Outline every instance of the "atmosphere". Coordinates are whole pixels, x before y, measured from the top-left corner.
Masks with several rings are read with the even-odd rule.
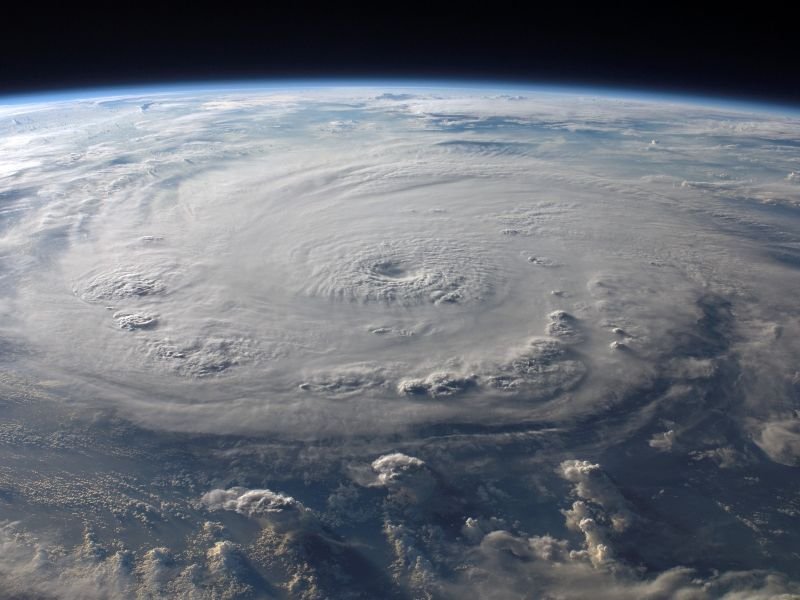
[[[491,7],[459,6],[457,10],[431,5],[406,4],[393,10],[346,7],[318,11],[302,6],[293,11],[287,4],[271,6],[267,14],[255,14],[246,6],[194,6],[189,11],[182,4],[163,2],[156,11],[128,10],[120,15],[77,5],[59,12],[39,11],[20,3],[7,7],[0,31],[0,95],[59,89],[219,80],[294,78],[384,78],[485,81],[500,83],[622,88],[667,93],[745,98],[757,101],[800,102],[797,34],[794,21],[783,17],[778,10],[742,11],[708,11],[675,6],[634,7],[602,5],[560,9],[552,5],[497,4]]]
[[[77,14],[36,28],[23,17],[8,19],[0,59],[0,600],[254,599],[313,600],[779,600],[800,599],[800,104],[792,52],[779,27],[719,18],[703,37],[695,15],[665,14],[656,27],[643,16],[561,19],[542,13],[533,26],[521,13],[445,16],[405,8],[396,20],[347,15],[298,20],[283,12],[267,20],[223,10],[217,21],[185,16],[168,4],[161,15]],[[741,44],[750,27],[762,33]]]
[[[3,200],[2,402],[0,514],[4,518],[0,574],[12,596],[384,598],[517,597],[523,588],[563,597],[596,597],[595,586],[609,589],[608,597],[752,597],[797,591],[797,466],[800,456],[796,363],[800,325],[794,290],[800,244],[799,119],[774,112],[748,112],[706,105],[524,90],[327,86],[202,89],[8,105],[0,110],[0,196]]]

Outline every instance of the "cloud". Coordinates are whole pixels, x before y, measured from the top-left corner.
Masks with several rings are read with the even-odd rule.
[[[256,489],[250,490],[239,486],[225,490],[215,489],[204,494],[199,502],[211,511],[232,511],[244,516],[264,522],[277,531],[316,531],[318,527],[317,517],[301,503],[291,497],[265,489]]]
[[[582,341],[583,339],[578,321],[574,316],[562,310],[558,310],[548,314],[548,323],[546,329],[547,335],[557,338],[563,342],[568,343],[574,343]]]
[[[97,274],[78,286],[75,291],[80,297],[88,302],[107,302],[132,299],[161,294],[166,291],[166,286],[160,279],[151,277],[141,273],[124,269]]]
[[[615,529],[622,530],[629,525],[628,519],[629,511],[627,502],[618,489],[608,477],[599,465],[583,460],[566,460],[561,463],[559,467],[561,477],[574,484],[574,493],[580,498],[594,503],[606,510],[618,515],[614,524]]]
[[[308,285],[302,290],[309,295],[329,297],[335,300],[408,306],[430,303],[436,305],[482,303],[499,283],[492,280],[503,272],[486,263],[487,258],[455,239],[410,238],[406,239],[386,239],[374,244],[336,240],[326,243],[324,239],[316,240],[314,247],[308,251],[309,270]]]
[[[729,446],[689,452],[692,459],[696,461],[705,460],[710,460],[716,463],[720,468],[725,469],[739,467],[746,465],[750,461],[749,457]]]
[[[497,416],[510,423],[528,415],[516,398],[549,399],[574,391],[581,381],[597,389],[608,371],[601,322],[612,320],[629,335],[622,340],[636,356],[651,361],[670,354],[666,333],[691,324],[692,296],[707,283],[693,281],[712,255],[694,255],[689,243],[661,244],[676,231],[706,231],[705,215],[690,217],[670,206],[694,206],[699,194],[759,188],[752,177],[725,177],[715,168],[722,159],[696,135],[720,135],[746,145],[756,162],[772,165],[775,158],[752,145],[763,136],[787,140],[787,121],[716,110],[542,95],[332,89],[285,93],[271,91],[131,98],[11,111],[26,128],[7,122],[6,158],[39,164],[20,173],[0,193],[13,195],[14,222],[3,239],[17,322],[13,329],[49,359],[28,366],[55,370],[87,400],[115,410],[148,427],[218,433],[286,432],[306,436],[373,430],[373,407],[385,402],[389,429],[430,422],[482,423],[487,415],[459,391],[510,392]],[[547,364],[535,347],[508,358],[509,350],[542,331],[536,323],[546,323],[545,333],[573,346],[576,354]],[[465,397],[449,406],[410,407],[391,400],[399,385],[434,398]],[[349,131],[356,141],[350,150],[318,131],[319,123],[371,123],[376,127]],[[696,160],[697,169],[680,169],[659,156],[675,148]],[[100,137],[91,148],[63,118],[94,127]],[[725,290],[738,286],[741,264],[715,272]],[[369,362],[387,370],[384,382],[346,370]],[[104,118],[138,133],[123,139],[103,127]],[[739,240],[714,236],[715,258]],[[645,159],[638,150],[654,138],[663,151]],[[136,333],[113,331],[103,319],[110,304],[118,326]],[[269,146],[270,157],[287,157],[265,168],[258,160]],[[340,407],[320,407],[320,397],[347,399]],[[592,142],[570,138],[571,133],[595,132]],[[681,181],[713,183],[709,186],[675,188]],[[496,236],[498,227],[521,232],[522,236]],[[573,403],[577,410],[591,409],[582,396]],[[637,164],[633,179],[621,166]],[[312,393],[298,400],[297,385]],[[613,140],[615,160],[604,158]],[[222,113],[230,135],[219,130]],[[741,262],[758,257],[754,247]],[[549,290],[560,290],[556,306]],[[30,242],[36,252],[20,252]],[[376,151],[360,152],[362,142]]]
[[[0,107],[0,361],[0,464],[0,518],[26,519],[0,536],[0,589],[16,595],[83,597],[287,595],[297,597],[453,597],[744,598],[796,593],[791,469],[800,457],[796,414],[800,325],[794,288],[799,259],[797,155],[800,121],[782,114],[746,113],[711,106],[538,92],[329,88],[135,95],[76,102]],[[77,512],[97,534],[81,538],[69,524]],[[691,544],[685,531],[700,526],[704,542]]]
[[[532,397],[544,398],[576,387],[582,380],[586,372],[584,364],[568,353],[558,341],[538,338],[530,341],[529,345],[521,349],[506,362],[497,364],[494,372],[487,377],[488,386],[501,391],[522,394]]]
[[[398,489],[407,487],[420,479],[427,480],[429,476],[429,472],[424,462],[417,458],[399,452],[381,456],[371,463],[372,470],[377,474],[377,483],[390,489]]]
[[[800,420],[791,418],[784,420],[767,422],[761,425],[760,434],[754,442],[774,461],[789,466],[797,466],[800,462]]]
[[[590,597],[602,600],[654,600],[658,598],[684,598],[694,600],[738,600],[746,598],[773,600],[795,597],[800,591],[800,587],[778,574],[765,571],[732,571],[703,576],[696,571],[683,567],[674,567],[659,573],[640,573],[633,569],[611,571],[574,558],[575,554],[566,551],[566,542],[548,536],[527,538],[517,536],[505,531],[496,531],[486,535],[472,555],[472,561],[462,569],[459,582],[448,589],[449,597],[455,598],[468,591],[490,600],[508,600],[531,595],[545,597],[572,598]]]
[[[376,364],[364,363],[366,364],[347,365],[333,371],[311,373],[298,387],[303,391],[330,397],[343,398],[355,396],[372,391],[379,391],[388,386],[386,368]]]
[[[398,393],[409,396],[426,395],[435,398],[451,396],[465,392],[476,386],[476,375],[461,376],[454,374],[443,372],[435,372],[424,378],[417,378],[401,380],[398,385]]]
[[[572,459],[561,463],[558,470],[561,477],[574,484],[573,494],[579,497],[568,510],[563,511],[566,527],[583,535],[582,548],[572,548],[570,542],[549,535],[527,536],[513,533],[505,529],[482,526],[477,519],[468,519],[462,530],[467,540],[476,546],[466,554],[468,561],[457,569],[459,576],[447,589],[449,597],[457,597],[468,589],[486,599],[509,599],[531,594],[544,597],[589,597],[602,599],[687,598],[699,600],[753,598],[773,599],[794,597],[800,590],[800,586],[779,573],[764,571],[717,571],[705,576],[690,568],[677,566],[654,572],[628,563],[615,552],[615,540],[641,523],[626,501],[598,464]]]
[[[577,460],[566,460],[559,467],[561,477],[574,484],[573,492],[580,500],[573,502],[572,507],[563,511],[567,528],[581,533],[584,537],[584,550],[573,552],[573,556],[584,556],[595,566],[615,566],[613,539],[631,527],[636,519],[635,515],[630,509],[626,500],[598,464]]]
[[[383,533],[394,558],[391,569],[395,582],[402,587],[408,587],[417,597],[437,596],[440,591],[440,584],[429,545],[420,529],[421,524],[427,523],[433,507],[439,505],[441,489],[432,472],[421,459],[397,452],[381,456],[371,463],[372,470],[377,475],[376,484],[385,487],[390,493],[384,504]],[[436,530],[435,526],[429,525],[430,530]]]
[[[675,431],[670,429],[664,432],[654,434],[648,443],[650,447],[654,448],[660,451],[668,451],[672,449],[676,436]]]
[[[302,505],[290,497],[267,490],[248,490],[244,488],[233,488],[226,490],[217,489],[206,493],[201,500],[210,510],[231,510],[250,517],[257,517],[292,510],[302,510]]]
[[[145,313],[126,313],[122,311],[115,312],[113,316],[120,328],[132,331],[139,329],[149,329],[155,327],[158,323],[158,319],[157,315]]]

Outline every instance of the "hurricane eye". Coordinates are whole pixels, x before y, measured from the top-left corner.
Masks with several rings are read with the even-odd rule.
[[[380,277],[388,279],[401,279],[407,277],[409,274],[409,270],[400,261],[386,260],[375,264],[373,268],[373,272]]]

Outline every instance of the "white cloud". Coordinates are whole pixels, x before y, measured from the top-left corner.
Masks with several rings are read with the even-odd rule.
[[[239,487],[226,490],[216,489],[206,493],[200,501],[212,510],[231,510],[250,517],[257,517],[289,510],[302,510],[302,505],[289,496],[273,492],[267,489],[261,490],[248,490],[244,488]]]
[[[581,499],[596,504],[606,511],[611,522],[612,528],[616,531],[622,531],[630,525],[633,517],[627,502],[624,497],[598,464],[594,464],[584,460],[568,460],[561,463],[560,468],[560,474],[566,480],[574,484],[574,493]]]
[[[373,461],[371,465],[373,470],[377,475],[377,481],[379,484],[389,488],[394,488],[405,485],[415,477],[421,473],[427,474],[427,470],[425,464],[422,460],[398,452],[381,456]]]
[[[800,462],[800,419],[791,418],[785,420],[771,421],[762,424],[759,435],[755,440],[756,444],[774,461],[789,466],[797,466]]]
[[[762,571],[733,571],[713,574],[705,578],[692,569],[676,567],[657,573],[643,573],[634,569],[611,570],[594,566],[566,550],[566,542],[553,539],[549,536],[528,538],[520,537],[504,531],[496,531],[486,535],[480,545],[473,553],[471,562],[460,570],[459,581],[448,588],[449,597],[455,598],[467,593],[491,600],[508,600],[521,597],[579,598],[589,597],[600,600],[655,600],[661,598],[679,598],[689,600],[742,600],[746,599],[773,600],[795,598],[800,591],[800,587],[778,574]]]
[[[649,446],[660,451],[670,451],[674,444],[676,435],[674,430],[671,429],[664,432],[654,434],[652,438],[648,442]]]

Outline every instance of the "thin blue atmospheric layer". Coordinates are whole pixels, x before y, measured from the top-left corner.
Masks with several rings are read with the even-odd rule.
[[[68,88],[46,92],[0,95],[0,106],[35,104],[116,98],[131,98],[158,95],[224,93],[288,90],[294,91],[330,88],[376,88],[407,91],[485,91],[514,93],[570,95],[632,101],[683,104],[743,112],[767,113],[800,118],[800,106],[769,101],[760,102],[735,98],[700,94],[681,94],[670,91],[603,86],[574,85],[512,82],[499,80],[471,80],[455,79],[325,78],[303,79],[280,79],[220,80],[181,82],[166,84],[127,85],[108,87]]]

